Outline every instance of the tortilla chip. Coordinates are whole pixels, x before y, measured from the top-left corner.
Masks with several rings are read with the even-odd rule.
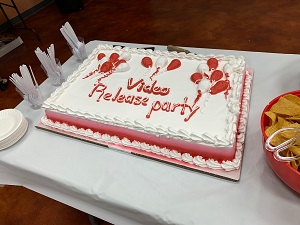
[[[293,153],[293,154],[297,156],[300,155],[300,146],[293,146],[288,149]]]
[[[288,94],[282,97],[300,106],[300,98],[297,96],[292,94]]]
[[[298,115],[296,116],[290,117],[286,117],[286,120],[297,122],[300,122],[300,116]]]
[[[291,124],[288,126],[286,127],[296,128],[300,128],[300,124],[298,123],[295,123]]]
[[[287,120],[283,117],[279,116],[277,117],[278,123],[278,125],[276,125],[280,128],[278,129],[285,127],[289,127],[294,123],[292,122]]]
[[[287,140],[288,139],[290,139],[294,137],[298,134],[299,134],[299,132],[295,130],[288,130],[280,132],[280,135]]]
[[[283,97],[282,97],[280,98],[279,98],[278,102],[273,105],[270,110],[271,111],[277,114],[290,116],[299,115],[300,115],[300,105],[297,104]]]
[[[278,123],[275,124],[266,128],[265,129],[265,133],[267,137],[269,137],[275,132],[280,129],[277,125]]]
[[[277,121],[277,116],[274,112],[268,111],[264,113],[269,117],[270,121],[270,126],[275,124]]]

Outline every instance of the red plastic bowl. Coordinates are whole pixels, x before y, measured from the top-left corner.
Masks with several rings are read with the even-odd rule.
[[[265,133],[265,127],[269,125],[269,117],[266,116],[265,113],[267,111],[278,101],[280,97],[285,95],[288,94],[292,94],[296,95],[300,98],[300,90],[297,91],[289,92],[281,95],[272,100],[264,109],[261,116],[261,129],[263,137],[263,146],[266,157],[269,164],[278,177],[287,185],[294,190],[299,193],[300,193],[300,172],[295,169],[288,164],[289,163],[277,161],[273,156],[273,153],[265,149],[264,144],[267,139],[267,137]]]

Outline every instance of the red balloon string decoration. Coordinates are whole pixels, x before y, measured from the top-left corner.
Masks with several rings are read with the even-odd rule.
[[[193,103],[192,108],[193,108],[200,99],[202,95],[202,94],[201,90],[197,90],[197,95]]]
[[[168,61],[166,57],[162,56],[158,58],[155,63],[156,69],[156,71],[150,76],[150,80],[152,80],[154,76],[159,75],[157,74],[161,71],[159,70],[163,68],[167,65]]]
[[[233,69],[231,65],[228,63],[226,63],[223,68],[223,70],[225,74],[226,79],[228,79],[229,75],[229,74],[233,73]]]
[[[111,71],[113,68],[113,63],[109,61],[105,61],[107,62],[104,62],[100,68],[100,72],[103,73],[105,73]]]
[[[120,55],[118,53],[114,53],[110,54],[109,58],[103,53],[99,53],[97,57],[98,61],[98,68],[91,72],[82,79],[84,79],[89,77],[97,73],[101,76],[98,79],[98,83],[104,78],[108,77],[110,75],[115,71],[120,72],[127,71],[129,68],[129,64],[126,62],[131,59],[131,54],[126,52],[125,52]]]
[[[123,72],[129,70],[129,64],[127,64],[126,59],[128,59],[129,60],[131,56],[126,53],[122,56],[121,54],[121,56],[117,53],[112,53],[109,58],[109,61],[104,62],[100,68],[100,74],[104,74],[98,79],[98,83],[99,82],[103,79],[108,77],[109,76],[115,71],[119,72]],[[119,67],[122,63],[123,65],[120,69]]]
[[[225,98],[226,99],[229,93],[230,88],[229,74],[233,72],[233,70],[232,66],[228,63],[224,65],[223,70],[224,71],[220,70],[217,69],[219,65],[218,60],[215,58],[211,58],[209,59],[208,59],[206,64],[200,64],[198,65],[197,70],[201,72],[196,72],[192,74],[190,78],[192,82],[196,84],[197,95],[194,101],[193,106],[198,102],[204,93],[207,93],[213,95],[220,94],[218,93],[224,92]],[[206,74],[207,70],[209,70],[210,76]]]
[[[199,101],[202,96],[203,93],[209,92],[210,84],[209,78],[208,80],[207,77],[202,75],[201,73],[197,72],[193,74],[192,74],[190,78],[192,82],[196,84],[197,85],[196,87],[197,91],[197,95],[193,103],[193,106],[191,107],[194,107],[198,101]]]
[[[99,84],[102,79],[107,77],[112,74],[113,67],[113,63],[109,61],[105,61],[107,62],[104,62],[100,68],[100,73],[103,74],[98,80],[98,82]]]
[[[230,88],[230,84],[229,80],[220,80],[222,81],[218,81],[212,88],[211,86],[210,93],[213,95],[215,95],[221,92],[226,91],[224,92],[225,98],[227,98],[228,92],[229,91],[231,87]]]
[[[101,62],[103,60],[107,60],[105,59],[106,55],[103,53],[99,53],[97,57],[99,64],[97,69],[91,72],[87,75],[81,79],[85,79],[93,75],[100,70]]]
[[[181,66],[181,61],[178,59],[173,59],[167,67],[166,66],[168,62],[167,58],[165,57],[161,57],[157,59],[156,64],[156,68],[157,68],[155,72],[150,76],[150,80],[152,80],[154,76],[156,76],[160,75],[165,72],[177,69],[178,68]]]

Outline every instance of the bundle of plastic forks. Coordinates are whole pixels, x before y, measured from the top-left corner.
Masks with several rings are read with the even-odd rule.
[[[39,47],[35,50],[35,53],[37,57],[48,74],[56,74],[59,76],[61,76],[61,70],[59,66],[57,65],[55,57],[54,46],[52,43],[48,49],[47,48],[47,53],[42,51]]]
[[[86,58],[86,54],[85,44],[82,38],[78,37],[75,33],[69,22],[67,22],[59,29],[66,40],[74,56],[80,61],[81,61]]]
[[[55,55],[54,46],[52,43],[49,48],[48,47],[47,52],[43,52],[39,47],[35,50],[35,53],[37,57],[41,63],[41,67],[45,70],[44,71],[50,80],[51,83],[56,86],[60,85],[64,80],[64,79],[60,62],[58,58],[55,58]]]
[[[10,81],[15,85],[16,89],[24,99],[25,100],[29,102],[33,108],[40,108],[43,103],[43,98],[40,91],[39,87],[32,70],[30,66],[29,65],[29,70],[26,65],[22,65],[21,64],[20,69],[21,76],[20,77],[17,73],[13,73],[9,78]]]

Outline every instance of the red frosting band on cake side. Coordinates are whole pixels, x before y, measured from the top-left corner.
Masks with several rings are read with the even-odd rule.
[[[120,138],[120,139],[127,138],[131,141],[135,140],[140,142],[144,142],[151,145],[155,145],[163,148],[167,148],[171,150],[175,150],[182,154],[184,153],[188,153],[192,156],[200,155],[206,159],[212,158],[219,161],[227,160],[231,160],[234,158],[235,150],[235,145],[230,147],[221,147],[216,150],[215,146],[211,147],[207,145],[203,145],[196,143],[189,142],[182,140],[174,139],[170,139],[162,136],[158,136],[141,132],[127,128],[114,126],[77,117],[72,117],[67,115],[54,112],[46,110],[46,117],[54,122],[65,123],[69,125],[73,125],[77,127],[77,129],[81,128],[86,129],[90,129],[94,132],[98,132],[102,134],[108,134],[112,136],[116,136]]]

